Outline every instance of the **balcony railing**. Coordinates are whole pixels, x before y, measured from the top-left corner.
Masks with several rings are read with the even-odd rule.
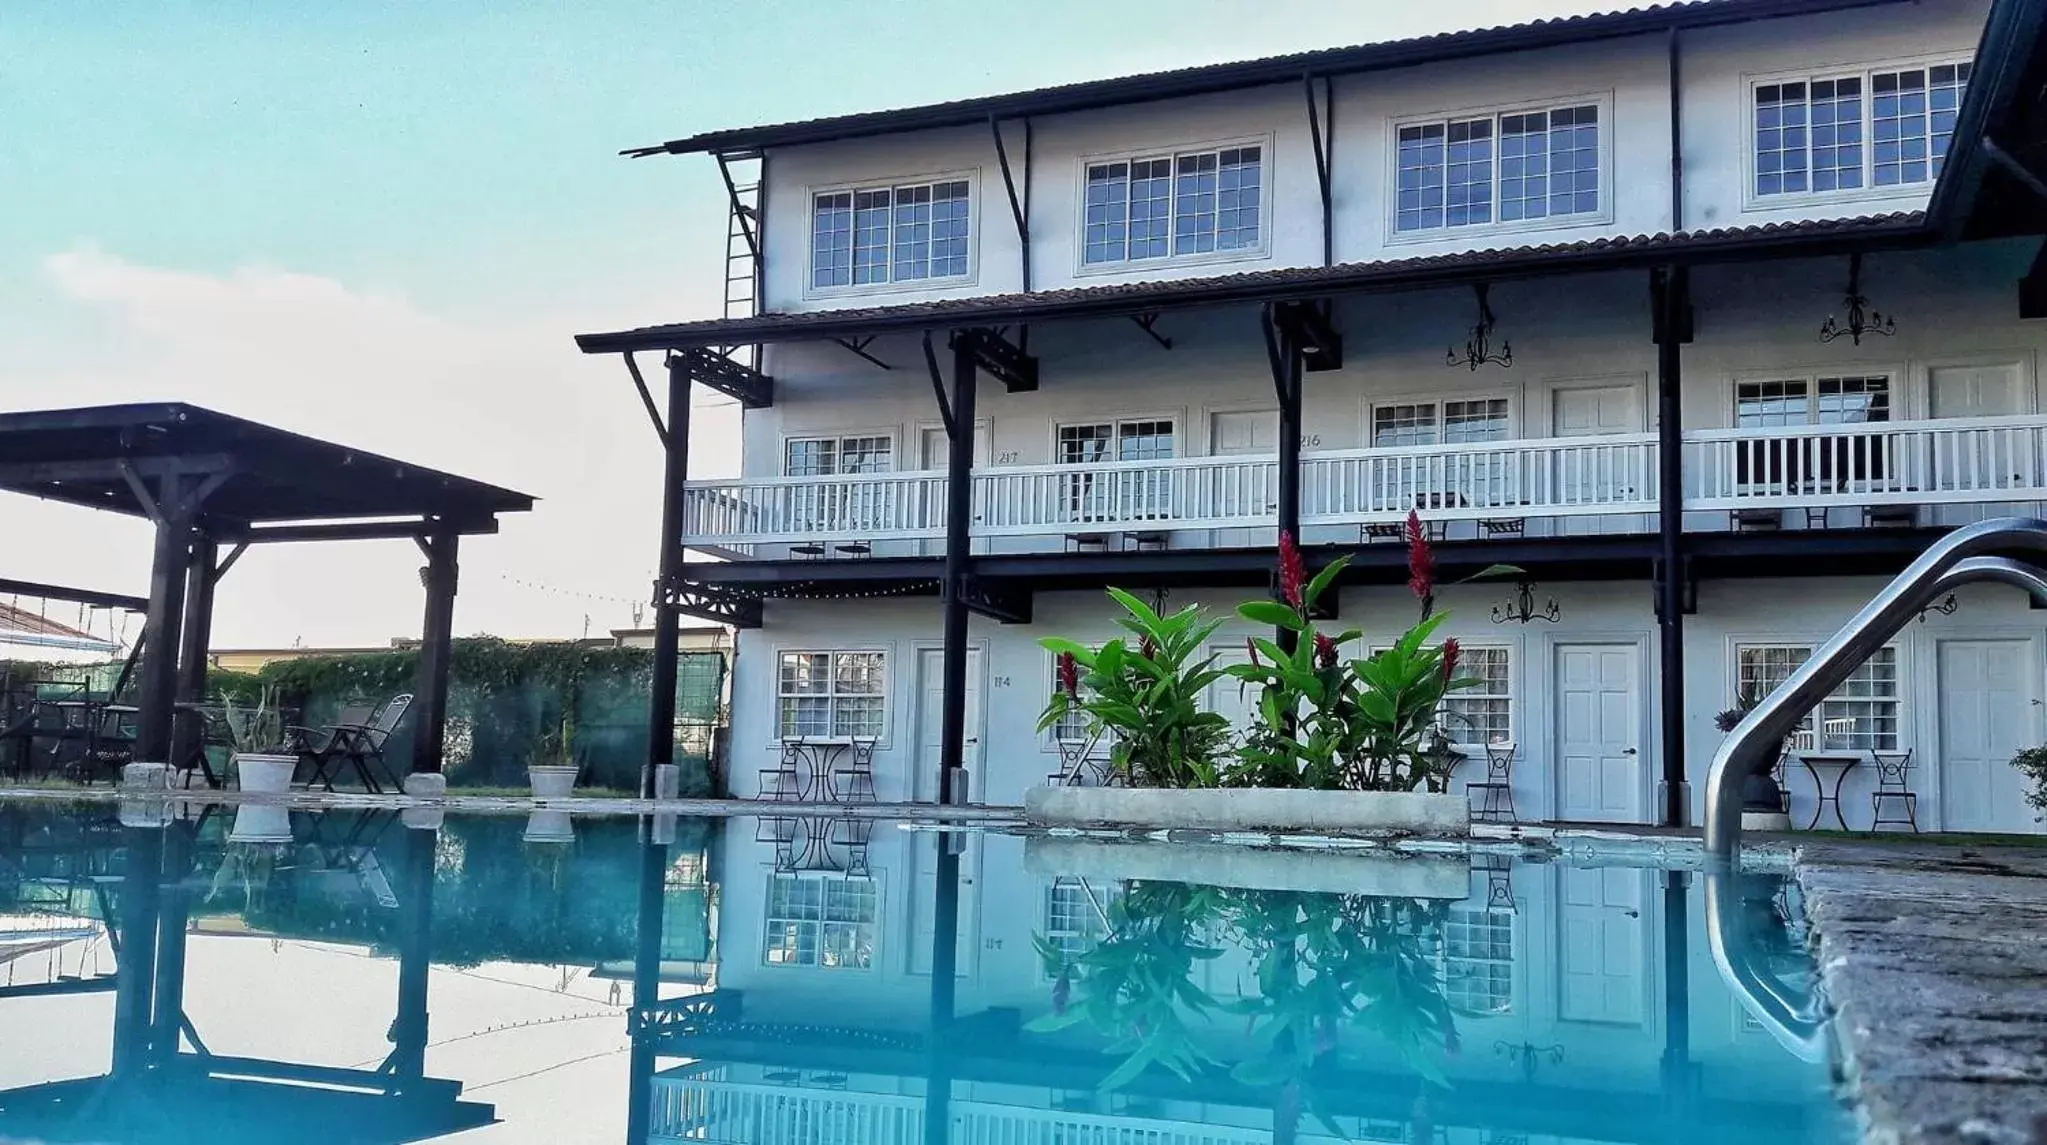
[[[2047,501],[2047,417],[2025,416],[1693,432],[1682,441],[1686,512]],[[1653,515],[1658,509],[1657,439],[1653,433],[1310,453],[1302,456],[1302,522],[1310,528],[1397,522],[1417,508],[1431,521],[1504,521]],[[983,468],[974,473],[973,534],[989,543],[1045,549],[1097,534],[1158,534],[1274,527],[1278,500],[1278,459],[1270,456],[1206,456],[1155,461]],[[695,547],[747,556],[758,546],[825,546],[847,541],[872,546],[943,539],[947,480],[941,472],[922,472],[691,481],[685,499],[685,540]]]

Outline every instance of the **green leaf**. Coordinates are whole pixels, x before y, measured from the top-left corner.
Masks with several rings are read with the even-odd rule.
[[[1526,575],[1525,570],[1517,566],[1497,563],[1453,583],[1467,583],[1487,579],[1506,577],[1520,577]]]
[[[1292,607],[1278,601],[1262,600],[1252,600],[1238,605],[1238,614],[1245,619],[1257,623],[1285,628],[1297,632],[1306,632],[1309,628]]]
[[[1318,600],[1323,592],[1331,585],[1348,565],[1352,558],[1348,555],[1338,558],[1316,573],[1304,589],[1303,600],[1312,603]]]

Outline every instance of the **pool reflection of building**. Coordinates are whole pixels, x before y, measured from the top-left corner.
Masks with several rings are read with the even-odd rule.
[[[1054,1035],[1024,1031],[1053,1008],[1060,988],[1033,944],[1034,935],[1073,953],[1101,940],[1118,883],[1028,871],[1022,838],[879,829],[858,871],[792,870],[788,854],[738,820],[724,834],[721,988],[705,997],[642,1015],[640,1043],[649,1062],[647,1139],[776,1142],[928,1140],[968,1144],[1132,1139],[1169,1145],[1275,1141],[1274,1088],[1201,1073],[1190,1083],[1157,1068],[1110,1094],[1096,1087],[1123,1059],[1086,1025]],[[1698,892],[1687,875],[1637,869],[1479,862],[1471,868],[1460,899],[1443,903],[1428,949],[1462,1044],[1442,1062],[1449,1088],[1431,1091],[1393,1049],[1359,1029],[1344,1034],[1342,1064],[1311,1075],[1324,1107],[1350,1139],[1443,1142],[1716,1140],[1805,1141],[1818,1134],[1826,1077],[1783,1053],[1724,987],[1710,955]],[[1193,982],[1225,1004],[1257,992],[1251,956],[1228,942],[1223,957],[1195,964]],[[1242,1020],[1223,1013],[1195,1026],[1204,1053],[1226,1064],[1251,1056]],[[1313,1115],[1302,1114],[1294,1141],[1336,1141]],[[1773,885],[1748,886],[1749,910],[1771,914]]]

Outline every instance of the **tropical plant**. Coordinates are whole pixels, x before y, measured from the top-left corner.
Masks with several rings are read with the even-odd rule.
[[[2032,781],[2033,786],[2026,796],[2027,802],[2041,814],[2035,818],[2047,818],[2047,745],[2023,749],[2016,754],[2010,763]]]
[[[1065,638],[1047,638],[1040,643],[1060,657],[1061,687],[1050,697],[1037,727],[1043,733],[1076,712],[1112,741],[1110,766],[1135,786],[1208,787],[1217,785],[1230,734],[1227,718],[1202,708],[1206,690],[1224,674],[1204,647],[1221,622],[1206,619],[1197,604],[1164,616],[1127,591],[1110,587],[1109,594],[1126,612],[1117,622],[1138,639],[1134,647],[1117,637],[1094,649]]]
[[[237,755],[294,754],[286,738],[278,687],[266,684],[258,690],[253,706],[248,706],[232,695],[222,694],[223,719]]]

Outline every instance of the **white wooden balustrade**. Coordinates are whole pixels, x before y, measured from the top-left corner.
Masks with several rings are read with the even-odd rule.
[[[919,1096],[722,1080],[663,1073],[655,1078],[650,1129],[652,1140],[740,1145],[866,1145],[873,1142],[923,1141],[924,1100]],[[955,1099],[949,1103],[952,1145],[1162,1145],[1270,1145],[1271,1130],[1208,1125],[1151,1117],[1117,1116]],[[1304,1145],[1335,1145],[1336,1138],[1310,1133],[1295,1138]]]
[[[2047,416],[2018,416],[1844,425],[1696,431],[1683,437],[1684,507],[1687,511],[2047,500]],[[1302,456],[1302,521],[1310,527],[1396,521],[1415,509],[1432,521],[1548,518],[1655,514],[1658,506],[1657,440],[1653,433],[1309,453]],[[983,538],[1042,538],[1049,549],[1076,535],[1273,527],[1278,499],[1278,463],[1270,456],[1201,456],[1157,461],[981,468],[974,475],[973,532]],[[943,539],[947,481],[941,472],[806,476],[690,481],[685,496],[685,536],[690,545],[744,557],[755,545]]]

